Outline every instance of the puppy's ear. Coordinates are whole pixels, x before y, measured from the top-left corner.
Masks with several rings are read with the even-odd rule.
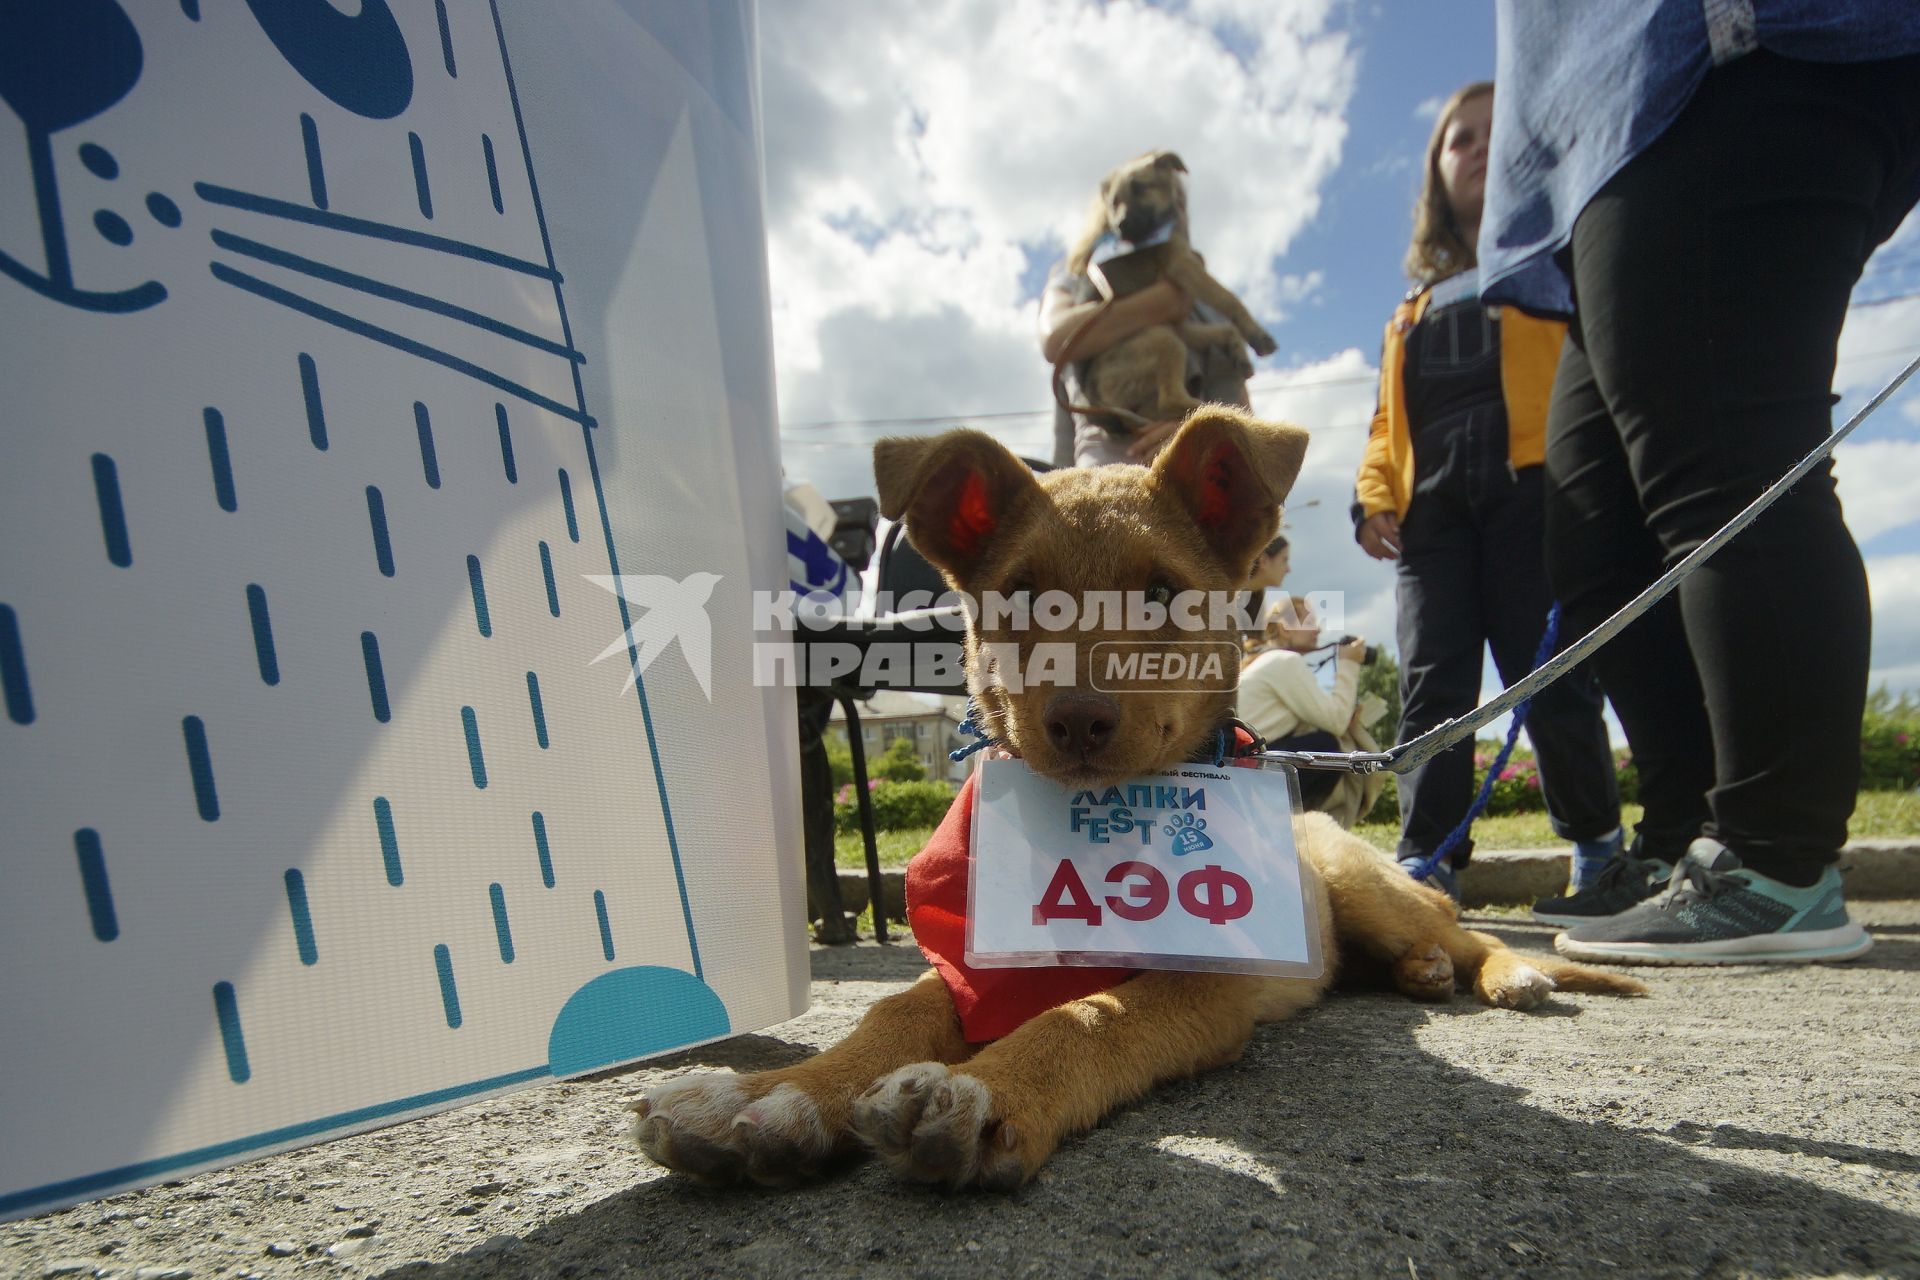
[[[1154,162],[1160,169],[1181,173],[1189,172],[1179,154],[1169,151],[1154,152]]]
[[[1151,470],[1157,484],[1179,496],[1206,541],[1234,573],[1243,577],[1256,553],[1271,539],[1279,524],[1280,506],[1301,470],[1309,434],[1296,426],[1258,421],[1239,409],[1223,405],[1207,405],[1195,410],[1156,459]]]
[[[884,438],[875,444],[874,465],[881,512],[890,519],[904,520],[909,538],[916,549],[958,585],[970,581],[1016,519],[1045,496],[1028,467],[993,438],[981,432],[962,429],[931,437]]]

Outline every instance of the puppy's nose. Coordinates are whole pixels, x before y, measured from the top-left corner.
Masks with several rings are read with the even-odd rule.
[[[1055,696],[1048,703],[1043,715],[1045,730],[1051,745],[1065,754],[1085,758],[1102,750],[1112,741],[1120,716],[1119,704],[1109,695],[1093,693],[1064,693]]]

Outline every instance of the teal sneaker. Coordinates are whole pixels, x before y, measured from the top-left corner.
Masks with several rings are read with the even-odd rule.
[[[1555,950],[1571,959],[1593,962],[1674,965],[1797,963],[1851,960],[1871,949],[1872,939],[1847,913],[1838,869],[1829,865],[1811,887],[1790,886],[1743,867],[1736,855],[1715,839],[1696,839],[1672,873],[1665,889],[1647,901],[1611,917],[1576,926],[1555,937]]]

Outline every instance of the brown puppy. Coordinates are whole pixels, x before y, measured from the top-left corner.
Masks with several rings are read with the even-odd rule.
[[[1276,350],[1276,343],[1233,293],[1211,276],[1189,242],[1183,161],[1173,152],[1158,151],[1131,160],[1103,178],[1086,228],[1067,258],[1074,274],[1086,274],[1095,245],[1109,232],[1123,241],[1138,242],[1170,222],[1173,230],[1165,242],[1111,260],[1100,267],[1115,297],[1126,296],[1164,277],[1227,318],[1227,323],[1203,323],[1190,319],[1142,330],[1091,359],[1084,387],[1093,408],[1118,410],[1132,419],[1128,425],[1181,420],[1201,403],[1189,393],[1186,383],[1188,349],[1226,348],[1249,377],[1253,371],[1244,346],[1264,357]]]
[[[1334,978],[1334,948],[1385,968],[1408,996],[1445,1000],[1461,982],[1491,1006],[1531,1009],[1556,988],[1625,994],[1643,989],[1635,981],[1542,956],[1523,959],[1490,935],[1460,928],[1452,902],[1319,814],[1309,813],[1295,827],[1305,878],[1315,883],[1328,972],[1312,980],[1146,970],[1102,992],[1055,1006],[987,1045],[968,1044],[947,983],[931,971],[907,991],[876,1003],[846,1041],[798,1065],[754,1075],[700,1072],[669,1080],[635,1104],[634,1138],[652,1159],[703,1181],[787,1184],[819,1175],[836,1157],[871,1148],[909,1179],[1009,1190],[1030,1178],[1059,1143],[1157,1084],[1236,1059],[1256,1023],[1284,1017],[1316,1001]],[[999,443],[976,431],[880,442],[875,454],[881,506],[958,588],[971,592],[1130,592],[1161,599],[1189,590],[1232,592],[1273,532],[1304,453],[1306,433],[1210,405],[1184,423],[1152,467],[1117,466],[1034,475]],[[1041,774],[1073,787],[1100,786],[1190,760],[1232,714],[1232,688],[1165,688],[1117,699],[1088,692],[1093,646],[1134,632],[1073,629],[1048,634],[1073,643],[1075,685],[1003,687],[991,664],[1031,638],[1011,631],[969,632],[968,677],[991,734]],[[1233,643],[1230,625],[1217,632],[1162,630],[1161,641]]]

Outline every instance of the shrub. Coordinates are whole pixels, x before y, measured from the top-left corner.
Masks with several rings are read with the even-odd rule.
[[[954,798],[955,789],[950,783],[935,781],[911,781],[899,782],[873,779],[868,783],[876,830],[896,830],[935,825],[944,817]],[[859,828],[859,807],[850,785],[840,789],[835,798],[836,830],[853,831]]]
[[[1875,790],[1911,789],[1920,783],[1920,701],[1906,693],[1895,699],[1883,685],[1869,694],[1862,726],[1862,789]]]
[[[880,756],[869,762],[869,776],[895,782],[911,782],[924,781],[927,775],[925,767],[919,761],[913,739],[896,738]]]
[[[824,737],[824,743],[827,754],[834,787],[838,788],[851,783],[853,776],[852,756],[850,747],[843,737],[829,732]]]

